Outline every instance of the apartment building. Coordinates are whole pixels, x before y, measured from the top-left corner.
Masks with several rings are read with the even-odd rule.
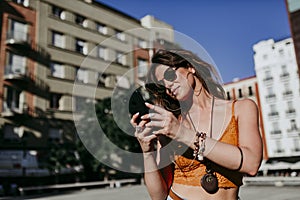
[[[224,86],[223,85],[226,94],[226,98],[229,100],[238,100],[245,99],[245,98],[253,100],[257,104],[259,112],[260,131],[263,142],[263,159],[266,160],[268,159],[267,148],[267,144],[264,131],[264,126],[261,109],[262,106],[260,101],[259,94],[258,85],[256,76],[253,76],[245,78],[242,79],[236,78],[231,82],[225,83]]]
[[[90,0],[74,0],[70,1],[52,0],[2,0],[1,5],[1,26],[0,73],[1,111],[0,125],[1,131],[0,142],[1,146],[0,155],[2,161],[0,167],[0,174],[15,176],[27,175],[46,172],[39,170],[43,161],[36,159],[42,157],[46,158],[51,144],[62,144],[71,151],[77,138],[73,118],[79,104],[87,99],[98,100],[111,96],[115,87],[127,89],[139,80],[143,80],[147,71],[154,43],[161,40],[172,43],[173,39],[172,26],[158,20],[151,16],[147,16],[141,20],[96,1]],[[81,89],[74,91],[74,82]],[[153,26],[159,26],[165,29],[152,29]]]
[[[259,97],[263,116],[265,138],[267,149],[267,154],[270,159],[285,159],[291,161],[295,161],[300,155],[300,108],[298,104],[300,99],[299,80],[299,76],[297,72],[298,68],[297,67],[293,42],[291,38],[287,38],[279,41],[275,41],[272,39],[261,41],[253,46],[254,53],[254,60],[258,86],[259,90]]]
[[[296,56],[298,67],[298,72],[300,76],[300,1],[296,0],[285,0],[289,22],[291,33],[292,39],[293,39]]]

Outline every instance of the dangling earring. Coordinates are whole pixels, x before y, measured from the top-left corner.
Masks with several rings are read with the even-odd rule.
[[[202,85],[199,91],[198,89],[198,91],[194,90],[194,94],[197,96],[199,96],[201,94],[203,87]]]

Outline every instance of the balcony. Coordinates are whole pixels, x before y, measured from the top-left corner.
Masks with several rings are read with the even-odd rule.
[[[269,113],[268,112],[268,117],[271,119],[275,119],[279,117],[279,113],[277,111],[273,111]]]
[[[3,109],[1,115],[1,116],[6,117],[12,117],[18,115],[27,115],[28,113],[28,105],[25,103],[24,102],[22,106],[19,105],[18,101],[10,101],[6,99],[6,100],[4,99],[3,105]]]
[[[27,32],[17,31],[12,31],[12,30],[7,32],[6,44],[13,45],[24,45],[30,47],[31,43],[31,39],[30,36]]]
[[[273,77],[265,77],[263,80],[263,81],[265,84],[270,83],[274,82],[273,81]]]
[[[274,155],[275,153],[276,155],[280,154],[280,155],[285,153],[285,150],[283,149],[275,149],[274,151]]]
[[[37,62],[42,64],[48,67],[50,66],[50,54],[42,47],[38,44],[32,44],[32,39],[28,33],[13,31],[11,31],[7,33],[6,44],[10,45],[10,46],[15,48],[19,50],[18,51],[22,50],[22,53],[26,56]]]
[[[290,90],[288,90],[282,93],[284,98],[293,97],[293,92]]]
[[[28,67],[21,66],[7,65],[5,68],[5,72],[4,79],[9,82],[16,85],[22,89],[26,90],[34,94],[47,98],[49,94],[48,95],[49,88],[48,84],[43,80],[40,78],[29,72]]]
[[[266,101],[268,102],[277,100],[276,99],[276,94],[268,94],[266,97]]]
[[[289,78],[289,73],[285,72],[285,73],[280,74],[280,79],[285,80]]]
[[[23,81],[29,80],[29,76],[30,76],[28,72],[27,67],[23,66],[13,65],[7,65],[5,68],[5,72],[4,79],[7,80],[25,80]]]
[[[294,109],[290,109],[286,111],[286,116],[288,117],[292,117],[296,115],[296,110]]]
[[[279,135],[283,132],[280,130],[273,130],[272,132],[271,130],[271,135]]]

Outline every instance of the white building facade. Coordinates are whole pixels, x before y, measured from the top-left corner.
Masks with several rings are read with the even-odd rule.
[[[297,71],[297,66],[292,38],[288,38],[277,42],[272,39],[261,41],[253,46],[254,53],[254,61],[259,91],[259,97],[261,105],[262,116],[264,124],[264,129],[267,153],[267,158],[274,158],[295,157],[300,156],[300,108],[299,104],[300,102],[299,77]]]
[[[259,111],[259,123],[260,131],[263,142],[264,149],[263,154],[264,161],[268,159],[268,156],[266,146],[267,148],[265,137],[263,124],[262,117],[261,106],[259,96],[259,92],[258,87],[257,80],[256,76],[252,76],[245,78],[241,79],[235,78],[232,82],[226,83],[223,87],[226,93],[226,98],[229,100],[241,100],[246,98],[249,99],[253,100],[257,104]]]

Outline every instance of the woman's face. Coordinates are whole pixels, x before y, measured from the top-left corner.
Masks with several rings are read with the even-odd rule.
[[[195,84],[195,80],[193,74],[193,70],[192,68],[188,68],[188,69],[180,67],[175,70],[175,68],[173,68],[173,69],[168,66],[164,65],[158,65],[155,71],[155,75],[158,81],[162,84],[167,88],[167,94],[174,98],[175,98],[180,101],[182,101],[186,100],[192,96],[193,92],[193,87],[191,87]]]

